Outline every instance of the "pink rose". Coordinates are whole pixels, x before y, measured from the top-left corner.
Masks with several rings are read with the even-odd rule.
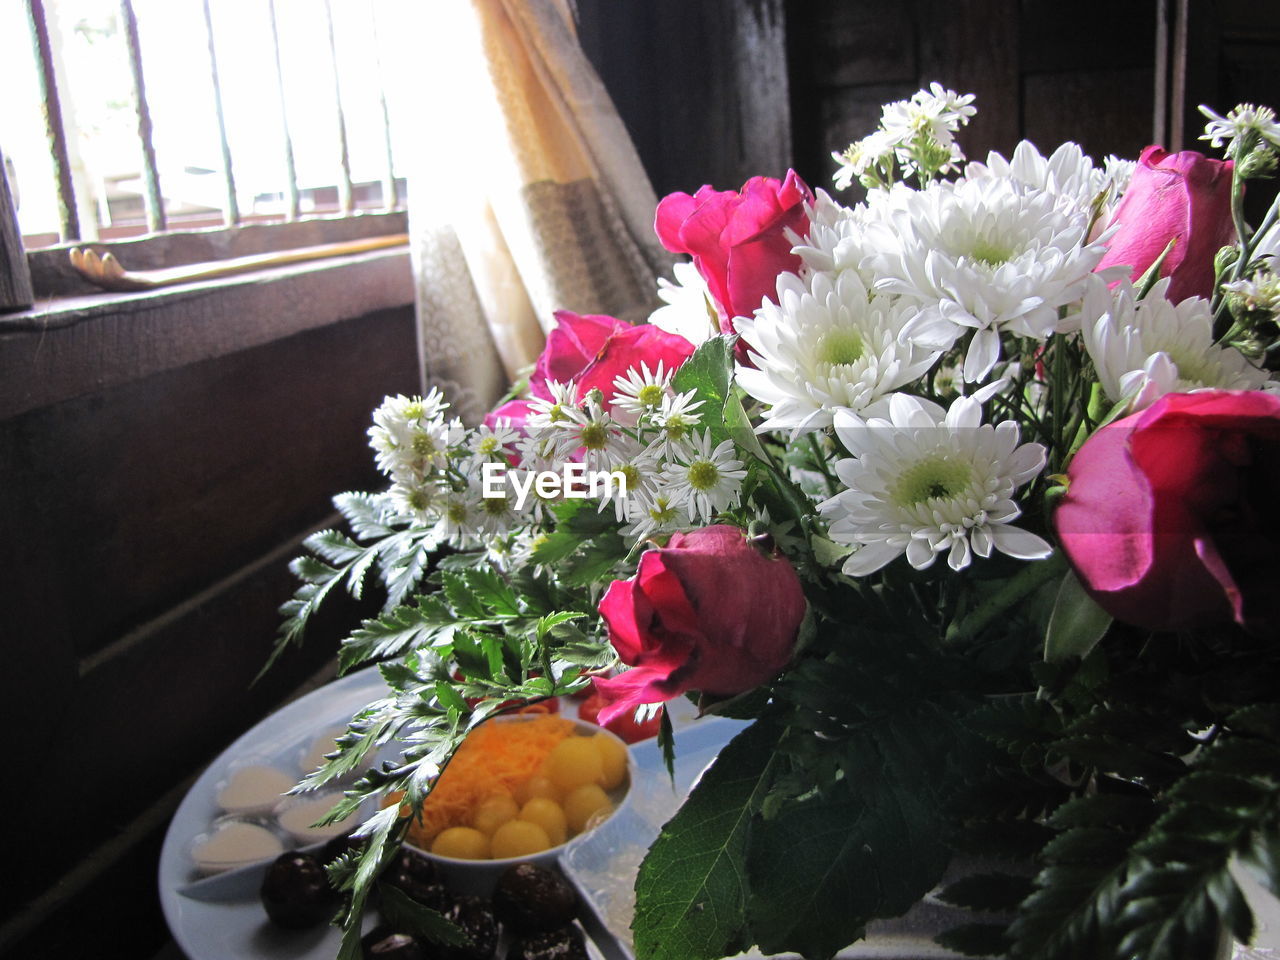
[[[1280,486],[1280,397],[1256,391],[1204,391],[1188,394],[1167,394],[1146,410],[1103,428],[1087,440],[1070,463],[1068,491],[1053,517],[1060,540],[1081,581],[1100,605],[1117,619],[1158,631],[1233,621],[1252,631],[1275,631],[1280,607],[1280,531],[1274,497]]]
[[[1233,240],[1234,232],[1230,211],[1233,162],[1217,161],[1192,150],[1171,154],[1154,144],[1143,149],[1129,185],[1113,215],[1111,223],[1119,225],[1099,266],[1130,265],[1131,279],[1136,280],[1156,261],[1171,239],[1176,242],[1160,268],[1161,277],[1172,277],[1167,296],[1175,303],[1192,296],[1210,297],[1214,287],[1214,258],[1219,249]]]
[[[612,678],[593,681],[609,703],[598,714],[604,724],[642,704],[662,702],[693,689],[715,696],[728,696],[751,689],[775,676],[789,662],[807,603],[798,577],[790,563],[775,552],[764,552],[748,541],[742,529],[724,524],[673,535],[666,547],[647,550],[641,557],[635,578],[612,582],[598,608],[608,624],[611,643],[630,669]]]
[[[594,388],[599,388],[605,399],[606,409],[615,391],[614,378],[625,375],[628,369],[645,364],[653,371],[663,362],[665,372],[677,369],[694,353],[695,346],[684,338],[648,324],[633,325],[613,317],[557,311],[555,315],[558,325],[549,335],[530,382],[529,391],[535,398],[550,399],[547,381],[576,382],[579,398]]]
[[[669,195],[658,204],[655,221],[656,234],[669,251],[690,254],[698,271],[706,281],[717,310],[722,332],[735,333],[730,320],[736,316],[751,316],[764,300],[776,298],[776,279],[781,272],[799,273],[802,260],[792,252],[792,241],[786,237],[787,227],[803,237],[810,226],[804,203],[813,199],[810,190],[792,170],[783,181],[766,177],[753,177],[738,192],[717,190],[705,185],[692,196],[682,192]]]

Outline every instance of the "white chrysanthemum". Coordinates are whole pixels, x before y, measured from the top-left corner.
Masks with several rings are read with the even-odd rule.
[[[1109,155],[1105,158],[1104,167],[1104,173],[1111,185],[1111,195],[1113,204],[1121,198],[1127,190],[1137,165],[1136,161],[1120,158],[1114,155]]]
[[[940,354],[901,340],[901,332],[916,308],[886,296],[872,297],[854,270],[833,275],[821,271],[803,280],[789,273],[778,278],[778,303],[765,302],[752,318],[739,318],[736,322],[755,368],[737,366],[736,380],[750,395],[770,405],[769,416],[758,429],[804,431],[830,426],[835,409],[859,410],[924,375]]]
[[[1010,160],[993,151],[989,153],[986,164],[971,162],[966,168],[964,176],[967,180],[994,177],[1010,180],[1025,192],[1043,192],[1060,198],[1075,210],[1087,215],[1100,195],[1113,186],[1106,172],[1095,167],[1091,158],[1074,142],[1063,143],[1046,159],[1031,142],[1024,140],[1017,145]]]
[[[989,177],[949,184],[935,184],[906,198],[902,208],[890,210],[888,221],[869,225],[883,251],[876,289],[913,298],[920,310],[903,331],[903,337],[929,349],[949,349],[968,327],[974,331],[962,370],[967,383],[984,380],[1000,357],[1000,334],[1004,331],[1041,340],[1063,329],[1058,309],[1081,298],[1085,282],[1106,252],[1103,243],[1084,244],[1088,214],[1066,211],[1054,196],[1044,193],[1023,193],[1005,179]]]
[[[666,304],[649,315],[648,322],[667,332],[681,336],[697,345],[719,333],[719,321],[711,302],[707,284],[694,265],[689,262],[678,262],[673,267],[675,283],[661,277],[658,281],[658,296]]]
[[[709,430],[700,435],[694,434],[687,443],[675,451],[674,456],[664,467],[665,491],[673,502],[683,503],[693,518],[710,523],[716,513],[738,502],[742,481],[746,475],[743,462],[735,458],[735,448],[732,440],[725,440],[712,448]]]
[[[993,549],[1019,559],[1042,559],[1052,552],[1048,543],[1032,533],[1009,525],[1021,512],[1013,497],[1016,490],[1043,470],[1046,450],[1038,444],[1020,444],[1017,423],[1008,420],[996,426],[982,424],[981,404],[974,398],[958,398],[946,411],[932,402],[897,393],[889,401],[889,419],[865,420],[844,412],[836,417],[836,433],[855,458],[838,461],[835,472],[847,489],[820,504],[819,509],[832,522],[828,533],[834,541],[856,546],[842,567],[851,576],[866,576],[904,554],[915,569],[930,567],[939,554],[946,553],[949,566],[958,571],[968,566],[974,554],[987,558]]]
[[[869,259],[877,250],[869,244],[866,234],[866,224],[869,214],[867,206],[863,203],[851,208],[839,204],[822,191],[817,190],[814,202],[806,207],[809,218],[809,228],[806,236],[794,238],[793,252],[801,258],[804,268],[801,273],[855,271],[864,284],[870,286],[875,276]]]
[[[1158,280],[1142,299],[1138,300],[1133,284],[1126,279],[1110,291],[1101,279],[1091,280],[1085,296],[1082,317],[1082,336],[1104,390],[1111,401],[1133,400],[1134,409],[1143,409],[1164,393],[1210,388],[1247,390],[1260,388],[1268,379],[1268,373],[1255,367],[1235,348],[1216,346],[1212,330],[1213,318],[1209,302],[1196,296],[1174,304],[1167,299],[1168,279]]]
[[[615,413],[622,411],[634,417],[659,410],[665,397],[671,393],[671,383],[674,371],[664,370],[664,361],[659,361],[656,370],[650,370],[646,361],[639,368],[630,367],[625,374],[615,378],[613,385],[616,391],[612,398],[612,407]]]
[[[1210,141],[1214,147],[1221,147],[1225,141],[1228,145],[1228,155],[1234,149],[1236,141],[1253,133],[1280,148],[1280,125],[1277,121],[1275,112],[1269,107],[1243,103],[1236,105],[1224,118],[1205,105],[1200,105],[1199,110],[1210,121],[1200,139]]]

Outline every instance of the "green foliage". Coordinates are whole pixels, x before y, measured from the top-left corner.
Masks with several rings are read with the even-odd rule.
[[[637,904],[633,926],[637,955],[654,960],[715,960],[744,950],[751,942],[746,930],[746,870],[747,836],[769,786],[779,729],[761,721],[736,736],[704,774],[678,813],[665,825],[643,861],[636,882]]]

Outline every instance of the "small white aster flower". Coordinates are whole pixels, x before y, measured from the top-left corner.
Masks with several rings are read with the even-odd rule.
[[[438,439],[444,427],[443,412],[448,406],[439,391],[433,388],[426,397],[398,395],[394,397],[387,397],[371,416],[375,424],[368,431],[371,447],[375,450],[378,469],[386,474],[394,476],[412,471],[414,460],[422,456],[421,452],[413,450],[414,442],[418,434],[425,432],[430,440]],[[422,449],[426,444],[419,438],[418,445]]]
[[[390,500],[396,510],[403,515],[411,516],[420,524],[434,523],[440,507],[440,492],[436,483],[416,481],[412,479],[401,479],[393,483],[389,490]]]
[[[1222,289],[1225,293],[1232,294],[1242,299],[1246,310],[1266,310],[1274,316],[1280,315],[1280,277],[1268,266],[1259,270],[1250,278],[1223,284]]]
[[[638,498],[650,498],[657,493],[661,480],[661,470],[655,455],[643,445],[629,437],[625,437],[611,448],[603,469],[612,472],[621,473],[626,480],[625,495],[620,484],[601,489],[600,510],[604,510],[611,502],[614,506],[616,518],[621,522],[627,515],[628,503]]]
[[[653,423],[659,432],[650,445],[650,449],[657,455],[666,455],[687,440],[694,428],[700,424],[702,418],[697,409],[703,405],[703,401],[696,399],[697,391],[687,391],[677,395],[664,397],[662,405],[653,417]]]
[[[913,305],[887,296],[872,296],[855,271],[836,273],[814,272],[805,280],[789,273],[779,277],[777,303],[766,301],[752,318],[737,318],[738,331],[747,345],[754,368],[738,365],[735,378],[747,393],[770,406],[768,418],[757,428],[761,432],[786,428],[796,433],[830,426],[835,409],[845,408],[857,411],[924,375],[941,354],[902,340],[902,330],[917,311]]]
[[[558,460],[581,459],[594,470],[607,461],[611,448],[624,436],[617,423],[595,398],[591,397],[581,407],[563,408],[568,418],[554,425]]]
[[[866,137],[849,145],[844,151],[832,152],[831,157],[838,163],[838,168],[833,177],[834,187],[838,190],[847,189],[855,179],[859,179],[871,168],[877,166],[886,159],[895,155],[895,150],[899,141],[884,130],[877,130]]]
[[[538,430],[559,425],[569,419],[569,411],[576,408],[578,402],[576,386],[572,381],[565,383],[548,380],[546,386],[551,398],[532,398],[526,420],[526,428],[530,430]]]
[[[719,323],[706,282],[692,262],[678,262],[673,267],[675,284],[663,277],[658,280],[658,296],[665,304],[649,315],[648,322],[670,333],[681,336],[696,346],[720,332]]]
[[[432,534],[440,541],[458,548],[464,548],[474,543],[477,532],[477,523],[478,517],[473,500],[464,494],[453,492],[442,498],[438,506],[438,520]]]
[[[1275,111],[1268,107],[1242,103],[1232,108],[1224,118],[1206,105],[1200,105],[1199,110],[1209,121],[1200,139],[1210,141],[1214,147],[1221,147],[1225,141],[1228,145],[1227,152],[1231,153],[1238,141],[1253,133],[1275,146],[1280,147],[1280,125],[1277,121]]]
[[[1068,211],[1049,193],[1024,193],[1004,178],[986,177],[954,183],[934,183],[924,190],[905,194],[900,207],[888,211],[888,221],[870,224],[882,251],[875,289],[912,298],[920,309],[903,330],[902,337],[928,349],[949,349],[967,328],[974,330],[962,369],[966,382],[982,382],[1001,357],[1000,334],[1006,332],[1042,340],[1065,329],[1058,308],[1076,302],[1083,294],[1084,284],[1105,253],[1104,243],[1084,243],[1089,221],[1086,213]]]
[[[732,440],[725,440],[712,448],[709,430],[700,435],[694,434],[664,467],[665,491],[673,501],[683,502],[695,520],[700,519],[710,524],[716,512],[738,503],[742,481],[746,475],[743,463],[734,457],[736,451]]]
[[[836,433],[854,457],[837,462],[836,474],[847,488],[818,506],[831,523],[829,535],[833,541],[856,546],[841,568],[850,576],[866,576],[904,554],[915,569],[926,569],[944,552],[951,570],[963,570],[974,556],[989,557],[993,549],[1019,559],[1042,559],[1052,552],[1050,545],[1038,536],[1009,524],[1021,514],[1013,493],[1043,469],[1047,451],[1037,443],[1020,444],[1017,423],[983,424],[981,404],[972,397],[959,398],[946,410],[926,400],[896,393],[889,401],[889,419],[866,420],[843,412],[836,417]]]
[[[1212,331],[1213,319],[1209,302],[1196,296],[1174,304],[1167,299],[1168,278],[1158,280],[1140,301],[1132,283],[1125,279],[1112,290],[1098,277],[1090,281],[1083,303],[1082,336],[1106,395],[1113,402],[1133,400],[1135,410],[1143,408],[1165,393],[1211,388],[1248,390],[1261,388],[1268,380],[1268,373],[1253,366],[1237,349],[1216,345]]]
[[[886,135],[896,144],[904,144],[923,134],[941,146],[947,146],[953,143],[953,134],[977,112],[972,105],[974,94],[960,95],[933,82],[928,90],[920,90],[908,100],[886,104],[882,111],[881,125]]]
[[[640,541],[659,534],[673,532],[690,526],[693,522],[684,505],[664,492],[659,492],[650,497],[628,498],[626,518],[629,524],[621,530],[622,536],[633,541]]]
[[[502,493],[497,496],[485,496],[484,489],[479,475],[473,475],[468,486],[468,518],[473,527],[474,537],[481,540],[502,535],[523,525],[527,520],[515,508],[516,495],[511,486],[509,473],[507,483],[502,484]],[[531,492],[524,506],[525,512],[529,512],[530,502],[536,499]]]
[[[616,391],[612,398],[612,409],[624,411],[635,416],[654,412],[660,409],[664,398],[670,394],[673,371],[664,371],[664,362],[660,360],[655,371],[651,371],[646,362],[642,362],[640,368],[630,367],[625,374],[615,378],[614,385]]]
[[[512,427],[510,418],[497,418],[493,426],[481,425],[472,432],[466,443],[467,448],[480,461],[493,461],[503,459],[514,450],[514,446],[522,435]]]

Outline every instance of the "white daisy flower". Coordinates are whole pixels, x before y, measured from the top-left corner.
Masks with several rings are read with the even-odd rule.
[[[872,296],[855,271],[834,274],[815,272],[804,280],[789,274],[779,277],[777,303],[766,301],[752,318],[738,318],[736,322],[755,368],[737,365],[736,380],[748,394],[770,405],[769,416],[757,429],[761,432],[785,428],[797,433],[829,426],[835,409],[859,410],[924,375],[941,354],[900,339],[903,329],[917,308],[888,296]]]
[[[746,475],[743,462],[733,457],[736,451],[732,440],[725,440],[712,448],[709,430],[699,435],[693,434],[686,445],[676,451],[673,459],[664,466],[665,493],[675,502],[683,503],[694,519],[710,523],[716,513],[738,502],[742,481]]]
[[[706,283],[692,262],[678,262],[673,267],[675,284],[665,278],[658,278],[658,296],[666,304],[649,315],[648,322],[667,332],[681,336],[696,346],[720,333],[718,317],[712,304]]]
[[[1199,110],[1209,121],[1200,139],[1210,141],[1214,147],[1221,147],[1225,141],[1228,145],[1226,153],[1231,154],[1237,142],[1253,134],[1280,148],[1280,125],[1277,121],[1275,111],[1268,107],[1242,103],[1232,108],[1224,118],[1206,105],[1200,105]]]
[[[696,411],[703,405],[703,401],[696,399],[696,390],[664,397],[661,407],[653,416],[653,423],[659,432],[650,445],[651,452],[656,456],[668,456],[688,439],[694,429],[701,421],[701,414]]]
[[[555,425],[556,460],[580,459],[594,470],[607,461],[610,449],[623,435],[616,421],[603,408],[593,394],[581,407],[563,407],[566,418]]]
[[[468,520],[472,525],[474,538],[482,540],[502,535],[527,523],[527,517],[515,509],[516,497],[511,480],[517,470],[508,471],[508,481],[502,485],[502,493],[497,496],[486,496],[479,475],[470,476],[467,493]],[[526,515],[531,511],[531,502],[537,500],[531,488],[523,510]]]
[[[441,542],[446,542],[457,548],[465,548],[473,543],[478,532],[477,523],[479,517],[473,500],[464,494],[452,492],[438,504],[438,520],[432,532],[434,537]]]
[[[1085,297],[1082,316],[1082,336],[1105,393],[1111,401],[1132,400],[1134,410],[1143,409],[1165,393],[1211,388],[1248,390],[1261,388],[1268,380],[1268,373],[1251,365],[1237,349],[1216,345],[1212,331],[1213,318],[1209,302],[1196,296],[1174,304],[1166,296],[1169,279],[1158,280],[1140,301],[1132,283],[1126,279],[1111,290],[1101,278],[1090,281]]]
[[[522,435],[512,427],[510,418],[497,418],[492,427],[484,424],[474,429],[467,442],[467,449],[481,462],[500,460],[513,452],[515,445]]]
[[[1000,334],[1006,332],[1042,340],[1066,328],[1059,320],[1059,308],[1081,298],[1085,282],[1106,252],[1103,242],[1084,244],[1088,214],[1066,211],[1054,196],[1044,193],[1024,193],[1004,178],[987,177],[950,184],[939,183],[905,196],[900,207],[888,211],[888,222],[869,225],[882,249],[876,290],[911,297],[920,310],[902,331],[902,337],[930,350],[948,350],[967,328],[974,330],[962,369],[966,382],[979,382],[986,378],[1001,355]]]
[[[433,388],[426,397],[398,395],[386,398],[373,414],[374,425],[367,431],[371,448],[375,449],[377,467],[380,471],[393,477],[412,472],[417,464],[424,472],[444,461],[449,438],[442,414],[448,406],[439,390]]]
[[[967,124],[976,111],[972,104],[975,97],[972,93],[962,96],[933,82],[928,90],[920,90],[908,100],[891,103],[884,106],[882,111],[881,126],[886,136],[896,144],[906,144],[923,134],[940,146],[950,146],[960,126]]]
[[[671,393],[671,382],[675,371],[664,371],[664,362],[660,360],[655,371],[651,371],[646,362],[642,362],[640,368],[630,367],[625,374],[614,379],[615,392],[612,398],[612,408],[615,412],[621,410],[637,418],[643,414],[652,413],[661,408],[663,399]]]
[[[889,419],[865,420],[842,411],[835,419],[836,434],[855,457],[837,462],[836,473],[847,489],[818,505],[830,522],[830,539],[856,547],[841,569],[850,576],[866,576],[904,554],[915,569],[927,568],[944,552],[949,566],[957,571],[969,566],[974,554],[989,558],[993,548],[1018,559],[1042,559],[1052,552],[1050,545],[1038,536],[1009,524],[1021,514],[1013,497],[1015,490],[1042,471],[1047,453],[1040,444],[1019,444],[1018,424],[1008,420],[996,426],[982,424],[981,403],[973,397],[958,398],[947,411],[927,400],[896,393],[889,402]]]
[[[895,156],[896,146],[900,141],[884,130],[877,130],[861,140],[851,144],[842,152],[832,152],[831,157],[839,165],[837,171],[833,176],[834,186],[837,190],[847,189],[855,179],[861,179],[869,169],[877,167],[887,159]]]
[[[569,420],[569,412],[578,406],[576,385],[571,381],[567,383],[548,380],[546,386],[551,398],[531,398],[529,412],[525,422],[528,430],[539,430],[556,427]]]
[[[435,483],[418,481],[410,478],[398,480],[392,484],[388,492],[394,508],[403,515],[412,517],[420,524],[435,523],[440,506],[440,489]]]
[[[621,530],[621,535],[632,541],[640,541],[652,536],[684,529],[692,525],[692,520],[684,504],[663,492],[659,492],[650,497],[639,496],[628,499],[626,517],[629,524]]]
[[[604,510],[611,502],[614,506],[616,519],[620,521],[627,517],[628,503],[639,498],[652,498],[658,491],[661,481],[661,469],[655,456],[641,443],[628,437],[624,437],[612,446],[603,469],[612,472],[622,473],[626,480],[625,495],[620,485],[611,485],[602,489],[600,511]]]

